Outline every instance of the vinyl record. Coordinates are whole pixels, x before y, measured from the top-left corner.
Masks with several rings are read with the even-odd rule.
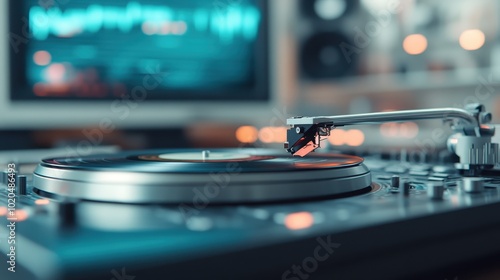
[[[34,189],[42,194],[89,200],[128,203],[195,203],[200,199],[215,203],[261,202],[311,198],[329,195],[334,195],[357,191],[369,187],[371,182],[370,173],[360,157],[341,155],[313,155],[302,158],[293,157],[281,151],[257,149],[218,149],[214,150],[158,150],[139,152],[126,152],[113,155],[97,155],[81,157],[44,159],[34,172]]]

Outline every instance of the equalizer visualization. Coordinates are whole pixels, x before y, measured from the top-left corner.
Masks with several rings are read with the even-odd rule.
[[[161,82],[159,87],[164,90],[161,94],[168,95],[169,91],[204,89],[236,88],[252,84],[255,73],[255,46],[261,30],[262,12],[255,1],[230,1],[226,3],[200,0],[172,1],[151,0],[138,2],[130,1],[94,1],[74,0],[46,7],[40,6],[39,0],[32,0],[27,7],[29,30],[32,37],[27,46],[25,63],[26,67],[26,79],[35,97],[94,98],[103,98],[123,95],[131,86],[142,84],[146,75],[155,75]]]

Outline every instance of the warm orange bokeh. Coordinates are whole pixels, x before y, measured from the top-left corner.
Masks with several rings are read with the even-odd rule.
[[[35,204],[38,205],[47,205],[51,202],[47,199],[37,199],[36,201],[35,199]]]
[[[0,207],[0,216],[4,216],[6,215],[8,211],[6,207]]]
[[[284,224],[288,229],[293,230],[298,230],[307,228],[311,227],[314,223],[314,219],[313,215],[309,212],[295,212],[297,213],[293,213],[289,214],[285,217]]]
[[[52,58],[49,52],[45,51],[36,51],[33,57],[34,63],[40,66],[45,66],[51,63]]]
[[[365,138],[364,133],[360,130],[357,129],[347,130],[346,144],[349,146],[361,146],[364,142]]]
[[[476,29],[472,29],[470,30],[466,30],[462,32],[459,38],[459,43],[462,48],[466,50],[475,50],[479,49],[484,45],[485,41],[485,34],[480,30]]]
[[[28,214],[25,210],[19,209],[18,210],[14,210],[14,215],[6,214],[8,220],[11,219],[13,220],[11,221],[20,222],[25,220],[28,218]]]
[[[237,140],[242,143],[253,143],[257,140],[258,134],[258,132],[256,128],[252,126],[241,126],[236,130],[235,135]]]
[[[403,42],[403,47],[404,51],[411,55],[417,55],[422,53],[427,49],[428,43],[426,37],[421,34],[411,34],[406,37]]]
[[[354,146],[359,146],[363,144],[365,139],[364,133],[360,130],[356,129],[346,130],[348,131],[341,129],[334,129],[332,130],[331,131],[330,136],[328,140],[332,145],[339,146],[343,145]]]

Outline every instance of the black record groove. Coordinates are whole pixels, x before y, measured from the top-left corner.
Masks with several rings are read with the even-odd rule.
[[[192,203],[201,196],[212,203],[260,202],[303,199],[354,192],[370,186],[371,178],[368,168],[362,163],[364,159],[354,156],[321,154],[300,158],[292,157],[280,151],[257,149],[216,149],[208,151],[190,149],[188,150],[159,150],[140,152],[128,152],[111,155],[99,155],[75,158],[56,158],[43,160],[34,172],[34,188],[45,193],[79,199],[128,203]]]

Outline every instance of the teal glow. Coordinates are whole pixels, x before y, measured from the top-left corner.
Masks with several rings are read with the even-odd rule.
[[[102,30],[119,30],[125,33],[131,32],[133,28],[140,27],[144,23],[160,23],[176,21],[181,21],[187,24],[187,32],[205,32],[209,31],[219,37],[222,41],[231,42],[236,36],[240,36],[249,41],[254,40],[258,33],[260,18],[260,13],[255,7],[239,6],[231,6],[223,10],[215,9],[180,10],[165,6],[143,5],[136,2],[132,2],[122,7],[91,5],[85,9],[77,8],[67,9],[63,11],[57,7],[47,9],[37,6],[30,8],[29,13],[30,30],[36,40],[46,40],[50,35],[59,36],[75,36],[82,33],[96,33]]]
[[[97,50],[95,46],[87,45],[81,45],[75,47],[74,52],[75,57],[81,58],[84,59],[92,59],[96,57],[97,55]]]

